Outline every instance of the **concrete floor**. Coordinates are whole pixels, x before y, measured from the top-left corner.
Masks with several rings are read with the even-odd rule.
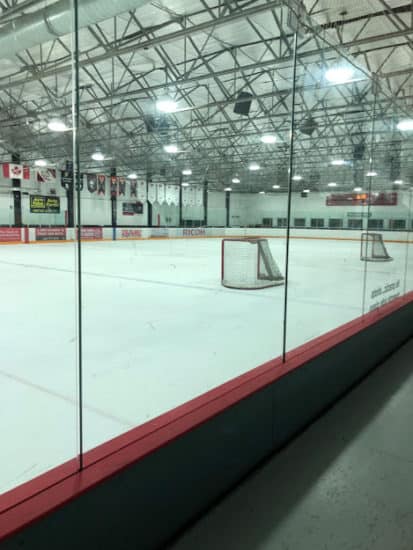
[[[251,476],[175,542],[170,550],[234,549],[239,550],[413,550],[413,339],[381,366],[367,379],[299,437]]]

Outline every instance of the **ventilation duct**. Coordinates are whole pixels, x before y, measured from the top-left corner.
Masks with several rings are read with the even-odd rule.
[[[22,51],[71,33],[73,22],[73,0],[60,0],[45,9],[19,17],[0,28],[0,51],[6,53],[5,57],[10,58]],[[101,22],[131,10],[134,10],[150,2],[150,0],[81,0],[79,4],[78,12],[79,28],[83,28],[93,24]]]

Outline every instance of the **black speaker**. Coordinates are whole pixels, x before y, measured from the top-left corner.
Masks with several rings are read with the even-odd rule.
[[[304,191],[301,191],[301,197],[303,198],[307,198],[308,196],[308,192]]]
[[[251,106],[253,95],[247,92],[240,92],[237,98],[233,109],[234,113],[246,116],[248,117]]]
[[[354,144],[353,153],[353,160],[361,160],[364,158],[365,150],[366,147],[364,143],[360,143],[355,145]]]
[[[299,129],[302,133],[306,135],[311,136],[318,126],[318,125],[317,121],[312,117],[310,116],[304,120],[299,127]]]

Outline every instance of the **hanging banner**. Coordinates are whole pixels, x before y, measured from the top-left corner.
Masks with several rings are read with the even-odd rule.
[[[189,188],[188,186],[189,196],[189,206],[195,206],[195,188],[194,186],[190,186]]]
[[[118,182],[118,195],[121,196],[125,196],[126,192],[126,181],[124,177],[119,177]]]
[[[147,186],[145,181],[141,181],[137,183],[138,189],[138,197],[140,201],[145,202],[147,201]]]
[[[168,184],[166,184],[165,187],[165,200],[168,205],[170,205],[172,202],[172,185]]]
[[[185,206],[189,206],[190,204],[190,202],[189,187],[182,187],[182,205]]]
[[[97,194],[100,195],[105,195],[106,187],[106,176],[103,174],[98,174],[97,177]]]
[[[196,186],[195,191],[195,204],[198,206],[202,206],[203,204],[203,187],[201,186]]]
[[[28,166],[24,166],[19,164],[10,163],[6,163],[2,165],[3,177],[9,179],[23,179],[27,180],[30,179],[30,170]]]
[[[60,213],[60,198],[55,196],[30,195],[30,213],[53,213],[55,214]]]
[[[131,198],[135,197],[136,199],[137,195],[137,182],[135,181],[131,181],[130,184],[130,196]]]
[[[36,170],[36,179],[37,183],[48,183],[52,184],[56,183],[57,176],[56,169],[52,168],[41,168]]]
[[[87,188],[90,193],[95,193],[97,190],[97,178],[96,174],[88,174],[86,175],[87,183]]]
[[[172,199],[171,203],[174,205],[179,205],[180,190],[180,186],[178,185],[173,185],[172,188]]]
[[[159,204],[163,204],[165,201],[165,184],[161,183],[158,183],[157,186],[157,201]]]
[[[110,194],[112,198],[115,198],[117,196],[118,188],[118,178],[115,176],[111,176],[110,179]]]
[[[150,182],[148,185],[148,198],[147,200],[152,204],[156,202],[157,200],[157,184]]]

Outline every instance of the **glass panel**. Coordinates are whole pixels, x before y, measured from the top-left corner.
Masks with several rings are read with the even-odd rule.
[[[289,242],[288,291],[286,349],[290,350],[361,315],[365,266],[360,260],[360,239],[362,231],[367,227],[368,211],[364,180],[368,167],[373,116],[372,107],[374,100],[373,84],[365,68],[356,64],[343,47],[337,47],[335,31],[327,26],[317,28],[317,19],[311,19],[312,28],[299,33],[297,51],[297,73],[295,87],[293,158],[291,178],[291,238]],[[297,225],[296,218],[307,219],[307,227]]]
[[[369,209],[368,239],[366,263],[367,269],[364,308],[365,312],[371,311],[402,295],[409,287],[409,280],[413,265],[410,250],[408,229],[411,216],[411,194],[409,183],[412,171],[411,148],[411,131],[405,130],[403,124],[409,119],[413,128],[412,110],[401,101],[393,96],[390,82],[380,81],[380,87],[376,85],[374,128],[372,139],[370,162],[366,178],[366,187],[369,198]]]
[[[231,18],[223,7],[207,8],[202,2],[181,2],[171,7],[147,2],[132,13],[126,10],[80,31],[81,131],[81,170],[84,179],[81,200],[83,286],[82,290],[84,403],[84,441],[86,449],[157,416],[281,354],[283,342],[284,285],[279,284],[278,267],[284,275],[294,51],[294,28],[288,8],[260,5],[249,11],[249,18],[243,17],[241,6]],[[183,18],[185,33],[171,38],[169,20],[172,13]],[[250,237],[247,253],[230,240],[222,254],[222,239]],[[151,34],[158,44],[154,48],[141,27],[156,22]],[[196,20],[204,22],[207,35],[192,32]],[[141,204],[139,214],[128,203]],[[245,290],[245,280],[255,290]],[[226,262],[231,264],[224,274]]]
[[[79,450],[77,379],[77,333],[76,250],[72,231],[68,226],[72,201],[68,177],[62,180],[62,172],[73,167],[73,83],[72,8],[69,3],[54,4],[56,10],[44,2],[33,2],[29,9],[30,15],[24,14],[25,8],[18,2],[1,5],[0,26],[0,109],[0,244],[11,243],[1,247],[0,285],[3,328],[0,335],[1,362],[0,373],[0,431],[2,439],[0,458],[0,494],[62,463],[75,458]],[[52,18],[59,19],[59,26],[55,28]]]

